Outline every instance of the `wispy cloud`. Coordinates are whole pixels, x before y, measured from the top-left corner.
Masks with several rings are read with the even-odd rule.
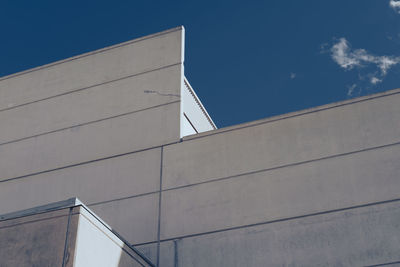
[[[348,86],[348,89],[347,96],[349,96],[349,97],[353,95],[354,91],[354,90],[357,86],[357,84],[352,84],[354,85]]]
[[[296,73],[290,73],[290,79],[295,79],[297,75]]]
[[[400,57],[388,56],[376,56],[367,52],[365,49],[352,49],[348,41],[344,38],[340,38],[336,44],[331,47],[331,56],[334,61],[341,67],[346,70],[350,70],[356,68],[362,68],[368,66],[373,66],[377,68],[381,72],[376,75],[370,79],[371,84],[376,84],[382,81],[385,76],[386,76],[389,69],[400,63]],[[395,4],[398,4],[400,9],[400,0]]]
[[[398,13],[400,14],[400,0],[390,0],[389,5],[390,7]]]

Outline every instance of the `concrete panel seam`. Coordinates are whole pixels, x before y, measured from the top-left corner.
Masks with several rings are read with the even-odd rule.
[[[90,204],[85,205],[89,207],[90,207],[98,205],[105,204],[113,202],[125,200],[134,198],[139,197],[155,194],[159,193],[159,191],[150,191],[152,192],[148,192],[140,194],[129,196],[104,201],[92,203]]]
[[[160,246],[161,226],[161,213],[162,189],[162,185],[163,165],[163,146],[161,147],[160,156],[160,174],[159,191],[159,195],[158,212],[158,216],[157,235],[157,260],[156,265],[157,267],[159,266],[160,254]]]
[[[0,77],[0,82],[8,79],[26,74],[40,70],[44,69],[64,63],[69,62],[86,57],[104,52],[122,47],[135,43],[154,38],[170,33],[178,31],[182,29],[184,27],[180,26],[175,28],[167,30],[157,33],[138,38],[125,42],[107,47],[79,55],[71,57],[70,58],[51,63],[20,72],[5,76],[1,78]]]
[[[361,208],[387,204],[389,203],[400,202],[400,198],[394,199],[376,202],[369,203],[358,205],[337,209],[330,210],[312,213],[297,216],[289,217],[278,219],[251,224],[243,225],[232,227],[210,231],[198,233],[190,234],[182,236],[177,236],[160,240],[160,242],[164,242],[187,238],[224,232],[235,230],[251,227],[282,222],[317,216],[334,213],[357,209]],[[156,243],[156,241],[148,242],[144,243],[134,244],[134,246],[138,246],[152,244]]]
[[[400,145],[400,141],[398,142],[392,143],[379,146],[362,149],[338,154],[331,155],[323,157],[297,162],[281,165],[264,169],[257,170],[249,172],[241,173],[225,177],[216,178],[201,182],[178,186],[171,188],[167,188],[162,191],[170,191],[178,189],[185,188],[193,186],[215,182],[231,179],[253,174],[261,173],[284,168],[306,164],[313,162],[326,160],[327,159],[336,158],[345,156],[364,152],[369,151],[376,150],[392,146]]]
[[[0,230],[5,229],[12,227],[34,223],[48,220],[60,218],[70,216],[68,215],[60,215],[58,216],[54,216],[41,219],[31,220],[26,222],[18,223],[10,225],[4,226],[0,226]],[[16,219],[20,219],[20,218],[32,216],[33,215],[25,215],[27,216],[23,216],[9,219],[0,221],[1,222],[3,222]],[[38,213],[34,215],[41,214],[42,213]],[[47,212],[42,212],[45,213]],[[74,215],[76,214],[71,214]]]
[[[140,112],[165,106],[172,104],[179,103],[180,101],[181,100],[177,100],[175,101],[166,103],[153,106],[146,108],[133,111],[127,112],[121,114],[115,115],[108,117],[95,120],[63,128],[50,131],[22,138],[9,141],[2,143],[0,143],[0,146],[18,142],[29,139],[35,138],[41,136],[50,134],[63,131],[74,128],[88,125],[93,124],[107,120],[125,116]]]
[[[174,247],[174,267],[178,267],[179,265],[178,249],[178,241],[176,238],[174,241],[173,239]]]
[[[394,261],[396,262],[391,262],[385,263],[374,265],[368,265],[364,267],[373,267],[384,266],[388,266],[398,264],[400,264],[400,261]]]
[[[395,90],[397,91],[391,93],[385,94],[381,94],[373,96],[368,96],[364,99],[350,100],[348,102],[336,104],[328,104],[328,107],[324,106],[318,107],[311,110],[298,111],[291,113],[287,115],[278,115],[279,117],[274,119],[273,117],[265,121],[250,123],[250,125],[239,126],[232,128],[224,130],[223,128],[202,133],[198,137],[197,134],[187,136],[181,139],[184,142],[186,142],[206,137],[220,134],[247,128],[254,127],[286,119],[293,118],[314,113],[318,112],[337,108],[357,103],[365,102],[371,100],[385,97],[393,95],[400,94],[400,90]]]
[[[40,102],[59,97],[78,92],[88,89],[92,88],[97,87],[115,82],[141,75],[157,71],[171,67],[176,66],[182,64],[179,62],[177,63],[176,63],[160,67],[155,69],[144,71],[139,73],[133,74],[115,79],[100,83],[76,89],[66,92],[52,96],[37,100],[28,102],[10,107],[6,108],[0,109],[0,112],[17,108],[35,103]]]
[[[68,253],[68,239],[70,227],[70,223],[72,215],[73,209],[73,207],[70,207],[69,210],[67,225],[65,241],[64,248],[63,259],[62,263],[62,267],[65,267],[67,261],[69,256]]]
[[[167,144],[161,144],[163,145],[154,146],[129,152],[124,153],[110,156],[102,158],[92,160],[78,163],[51,169],[37,172],[10,178],[0,180],[0,183],[9,181],[13,180],[26,178],[37,175],[50,172],[64,169],[78,166],[91,163],[100,161],[119,157],[129,155],[146,151],[162,147],[163,146]],[[180,140],[176,140],[178,141],[167,143],[168,144],[176,144],[180,142]]]

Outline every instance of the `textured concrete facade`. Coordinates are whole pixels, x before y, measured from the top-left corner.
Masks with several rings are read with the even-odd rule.
[[[49,213],[39,214],[0,221],[0,243],[1,247],[0,254],[0,266],[52,266],[63,266],[64,253],[68,224],[69,209],[63,210],[56,211]],[[74,230],[70,232],[69,240],[73,242],[73,238],[75,238],[77,221],[75,217],[70,223],[74,226]],[[74,249],[68,249],[68,253],[73,259],[74,253]],[[67,266],[73,266],[70,264]]]
[[[8,125],[0,133],[0,215],[77,196],[108,224],[160,266],[362,266],[400,263],[400,211],[400,89],[221,129],[217,129],[184,76],[184,30],[181,27],[0,79],[0,125]]]
[[[76,267],[83,266],[114,267],[143,266],[154,266],[150,261],[123,240],[85,206],[78,200],[74,198],[68,200],[0,216],[0,243],[2,248],[0,254],[0,266],[44,266],[72,266]]]

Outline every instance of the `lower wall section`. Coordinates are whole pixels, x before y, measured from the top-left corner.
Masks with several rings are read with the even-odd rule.
[[[162,242],[160,249],[160,266],[364,266],[394,263],[400,263],[400,200],[378,204],[294,219],[232,230],[189,237],[171,241]],[[156,257],[156,244],[138,247],[155,261]]]
[[[131,247],[120,235],[113,231],[106,225],[91,211],[76,198],[66,200],[17,212],[0,216],[0,267],[51,267],[55,266],[72,267],[85,267],[90,266],[103,267],[154,266],[154,264]]]
[[[76,233],[77,217],[73,217],[69,222],[69,210],[65,209],[49,213],[39,214],[0,221],[0,266],[11,267],[16,266],[20,267],[37,266],[62,266],[64,261],[65,266],[73,266],[74,251],[75,247],[73,245]],[[66,238],[67,228],[70,228],[68,241],[69,245],[68,251],[64,254],[65,244],[67,243]]]

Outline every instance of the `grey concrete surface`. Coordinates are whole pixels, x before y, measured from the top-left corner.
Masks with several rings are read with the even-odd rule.
[[[21,266],[35,266],[39,267],[52,266],[77,266],[117,267],[134,266],[154,266],[141,255],[98,217],[77,199],[70,199],[67,201],[63,201],[22,211],[5,216],[1,216],[0,225],[0,266],[10,267]]]
[[[165,147],[164,152],[163,185],[164,189],[176,187],[268,168],[339,154],[392,143],[400,142],[400,93],[384,97],[374,98],[370,100],[318,111],[275,121],[270,119],[265,123],[244,128],[240,128],[225,132],[221,129],[216,131],[221,133],[212,135],[213,131],[204,133],[202,138],[188,140],[178,144]]]
[[[272,170],[249,174],[238,177],[165,191],[162,193],[161,239],[174,238],[181,236],[206,232],[302,215],[316,212],[320,212],[373,202],[393,199],[399,197],[400,182],[399,178],[400,168],[400,145],[396,145],[378,149],[291,166]]]
[[[158,218],[158,213],[159,193],[125,199],[97,205],[90,205],[89,208],[95,212],[95,213],[115,230],[123,236],[126,240],[132,244],[151,242],[157,240]]]
[[[47,214],[40,214],[19,218],[0,221],[0,266],[9,267],[13,267],[17,266],[21,267],[44,266],[42,267],[62,266],[66,233],[68,221],[68,209]]]
[[[207,136],[224,133],[230,131],[239,129],[258,125],[263,124],[270,122],[296,117],[325,110],[331,109],[338,108],[351,105],[358,103],[365,102],[379,98],[383,98],[390,97],[394,95],[400,94],[400,88],[396,89],[392,89],[378,93],[371,94],[354,98],[331,103],[300,110],[274,116],[252,121],[242,123],[217,129],[217,130],[200,133],[183,137],[182,140],[185,141]]]
[[[76,245],[78,230],[78,226],[80,219],[79,210],[81,209],[77,207],[71,209],[71,216],[69,220],[69,224],[67,220],[67,227],[68,229],[66,233],[66,237],[64,245],[64,252],[63,261],[66,267],[70,267],[74,266],[74,261],[76,254]]]
[[[172,142],[177,142],[179,139],[179,109],[180,107],[179,102],[131,114],[77,127],[8,144],[0,146],[0,180],[4,180],[34,173],[58,168],[89,161],[135,151]]]
[[[156,263],[157,261],[157,255],[158,257],[157,250],[157,243],[150,243],[152,244],[141,245],[135,246],[135,248],[145,255],[145,256],[153,262]]]
[[[160,245],[160,255],[159,266],[166,267],[170,267],[168,266],[174,267],[185,266],[183,265],[179,265],[178,258],[176,257],[180,255],[175,253],[175,245],[173,241],[169,241],[167,242],[161,242]],[[134,246],[142,253],[153,262],[157,262],[157,254],[158,256],[157,249],[157,243],[153,243],[151,244],[142,245],[138,246]]]
[[[7,205],[0,205],[0,214],[11,212],[66,199],[72,196],[76,196],[88,205],[96,203],[158,191],[160,179],[160,165],[161,149],[157,148],[123,156],[117,157],[40,174],[4,182],[0,182],[0,203],[7,203]]]
[[[183,62],[183,28],[179,27],[174,29],[99,50],[27,71],[4,77],[0,79],[0,110],[61,94],[86,87],[92,86],[144,72]]]
[[[172,265],[170,261],[159,266],[314,266],[365,266],[394,263],[400,264],[400,239],[398,234],[400,230],[400,205],[398,200],[397,202],[371,206],[278,222],[216,233],[185,238],[177,240],[176,253],[173,248],[173,241],[163,242],[168,244],[171,250],[160,250],[169,255],[162,255],[163,258],[178,258]]]
[[[154,71],[82,90],[11,109],[0,112],[0,125],[7,125],[0,133],[0,144],[15,140],[79,125],[86,123],[108,118],[180,100],[180,92],[181,82],[180,77],[181,65],[174,65],[174,66]],[[146,93],[146,91],[154,91],[160,93]]]

